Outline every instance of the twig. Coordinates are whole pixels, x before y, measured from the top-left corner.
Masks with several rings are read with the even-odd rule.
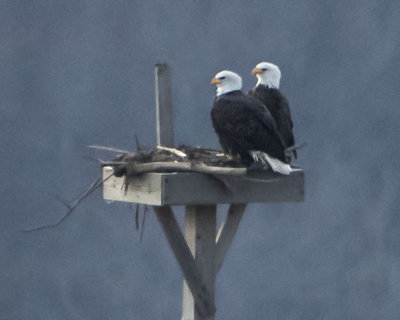
[[[297,150],[298,150],[306,146],[307,144],[307,142],[303,142],[303,143],[296,145],[294,145],[285,149],[285,152],[289,152],[289,153],[294,151]]]
[[[135,220],[136,230],[139,230],[139,203],[136,204]]]
[[[136,134],[134,135],[135,139],[136,149],[137,151],[141,151],[142,149],[142,148],[139,142],[138,136]]]
[[[61,203],[65,206],[70,210],[71,210],[71,206],[66,202],[68,201],[66,201],[59,196],[57,195],[53,195],[55,199]]]
[[[140,243],[142,239],[143,233],[145,222],[146,215],[147,211],[147,207],[145,204],[144,206],[143,216],[140,229],[139,231],[138,240],[139,244]]]
[[[127,165],[127,162],[123,161],[104,161],[100,159],[98,159],[98,160],[102,167],[103,166],[114,166],[123,165]]]
[[[127,154],[130,152],[122,149],[119,149],[111,147],[102,146],[96,145],[89,145],[88,148],[96,149],[101,150],[111,151],[112,152],[116,152],[120,153]]]
[[[51,228],[55,228],[62,224],[63,221],[65,221],[79,204],[79,203],[92,193],[101,186],[104,185],[102,184],[114,175],[112,174],[111,173],[108,177],[103,180],[101,180],[101,175],[91,184],[87,191],[80,196],[71,206],[69,210],[57,223],[53,224],[46,225],[31,229],[19,231],[24,233],[28,233],[45,229]]]

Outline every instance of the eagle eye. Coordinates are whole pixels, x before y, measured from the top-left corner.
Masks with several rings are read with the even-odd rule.
[[[262,68],[262,72],[263,70],[264,72],[268,70],[268,68]]]
[[[226,78],[227,77],[223,76],[218,78],[220,79],[221,80],[222,80]]]

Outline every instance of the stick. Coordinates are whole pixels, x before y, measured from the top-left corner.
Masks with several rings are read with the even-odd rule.
[[[140,243],[142,239],[144,228],[145,220],[147,211],[147,207],[148,206],[144,205],[143,217],[142,219],[141,226],[139,230],[138,242]]]
[[[137,203],[136,206],[135,218],[135,222],[136,230],[139,230],[139,203]]]
[[[94,149],[110,151],[115,152],[127,154],[130,152],[122,149],[119,149],[111,147],[102,146],[96,145],[89,145],[88,148],[90,148]]]
[[[141,151],[142,149],[141,144],[139,142],[138,137],[135,133],[134,138],[135,136],[136,151]]]
[[[147,163],[140,163],[132,165],[129,168],[132,172],[138,174],[147,172],[164,171],[171,171],[194,172],[212,174],[240,175],[245,175],[247,172],[247,168],[241,167],[243,168],[219,167],[206,165],[200,162],[196,163],[192,162],[151,162]]]
[[[59,221],[54,224],[52,224],[46,225],[31,229],[23,230],[19,231],[24,233],[28,233],[45,229],[51,228],[55,228],[62,224],[63,221],[66,220],[78,205],[83,200],[93,192],[101,186],[104,185],[102,184],[114,175],[112,174],[103,180],[101,180],[101,175],[93,182],[85,193],[84,193],[75,201],[73,205],[71,205],[70,209]]]

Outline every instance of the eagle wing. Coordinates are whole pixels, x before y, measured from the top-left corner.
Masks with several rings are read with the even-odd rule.
[[[227,95],[221,98],[215,100],[213,109],[211,111],[211,116],[214,128],[218,136],[223,149],[234,154],[238,153],[242,155],[247,153],[251,150],[257,150],[269,153],[272,156],[284,161],[284,153],[285,145],[277,129],[276,123],[272,116],[263,104],[257,100],[244,94],[231,96]]]

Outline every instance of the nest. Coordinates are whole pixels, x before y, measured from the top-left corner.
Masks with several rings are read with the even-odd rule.
[[[114,170],[114,175],[118,177],[124,176],[128,178],[147,172],[175,172],[179,171],[207,173],[212,174],[221,174],[240,175],[245,174],[247,170],[246,166],[242,163],[240,157],[234,157],[217,150],[182,145],[177,148],[169,148],[159,146],[151,150],[142,150],[134,152],[124,152],[111,161],[102,163],[103,166],[112,166]]]

